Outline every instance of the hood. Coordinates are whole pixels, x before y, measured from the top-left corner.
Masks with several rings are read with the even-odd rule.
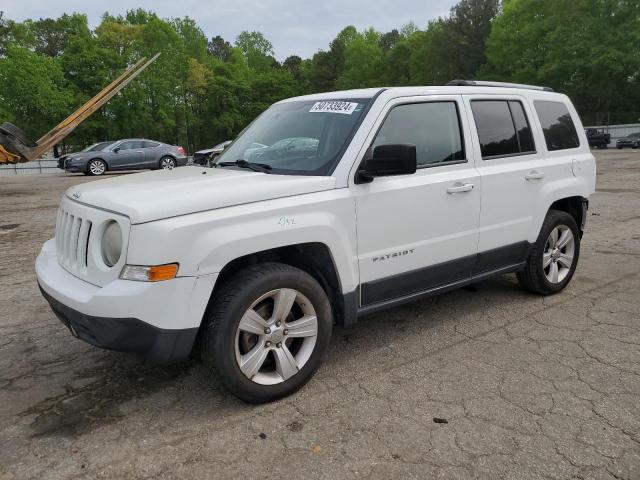
[[[213,153],[220,153],[224,151],[224,148],[210,148],[208,149],[200,150],[196,152],[194,154],[205,155]]]
[[[121,176],[78,185],[67,190],[66,195],[75,201],[128,216],[133,224],[142,223],[186,214],[243,204],[327,190],[335,188],[335,181],[334,177],[277,175],[242,170],[189,167],[183,167],[171,170],[161,170]]]

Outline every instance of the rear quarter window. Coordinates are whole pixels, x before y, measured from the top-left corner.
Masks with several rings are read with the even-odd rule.
[[[577,148],[580,146],[579,138],[572,118],[565,104],[561,102],[535,100],[534,105],[542,127],[546,144],[549,151],[554,151]]]

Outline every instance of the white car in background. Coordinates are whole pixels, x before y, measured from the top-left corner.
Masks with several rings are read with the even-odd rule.
[[[229,145],[233,142],[230,140],[220,143],[213,147],[209,149],[201,150],[194,153],[193,158],[194,165],[209,166],[215,161],[216,157],[220,155],[228,145]]]

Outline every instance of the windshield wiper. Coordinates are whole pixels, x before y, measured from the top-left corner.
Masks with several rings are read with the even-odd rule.
[[[246,168],[258,172],[267,173],[271,173],[272,168],[271,165],[266,164],[262,163],[250,162],[243,159],[239,159],[234,162],[224,162],[216,163],[217,167],[236,166],[242,168]]]

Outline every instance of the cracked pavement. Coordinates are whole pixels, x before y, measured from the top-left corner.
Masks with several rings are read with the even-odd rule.
[[[640,150],[598,152],[598,192],[593,196],[578,269],[568,288],[559,295],[543,298],[523,292],[511,274],[363,319],[354,330],[336,328],[326,362],[307,386],[291,397],[268,405],[245,405],[226,392],[202,365],[195,361],[167,367],[150,366],[130,355],[99,350],[72,337],[52,313],[36,287],[33,263],[42,243],[53,235],[56,207],[65,188],[90,178],[64,174],[0,177],[0,281],[0,479],[115,478],[337,478],[627,479],[640,480]]]

